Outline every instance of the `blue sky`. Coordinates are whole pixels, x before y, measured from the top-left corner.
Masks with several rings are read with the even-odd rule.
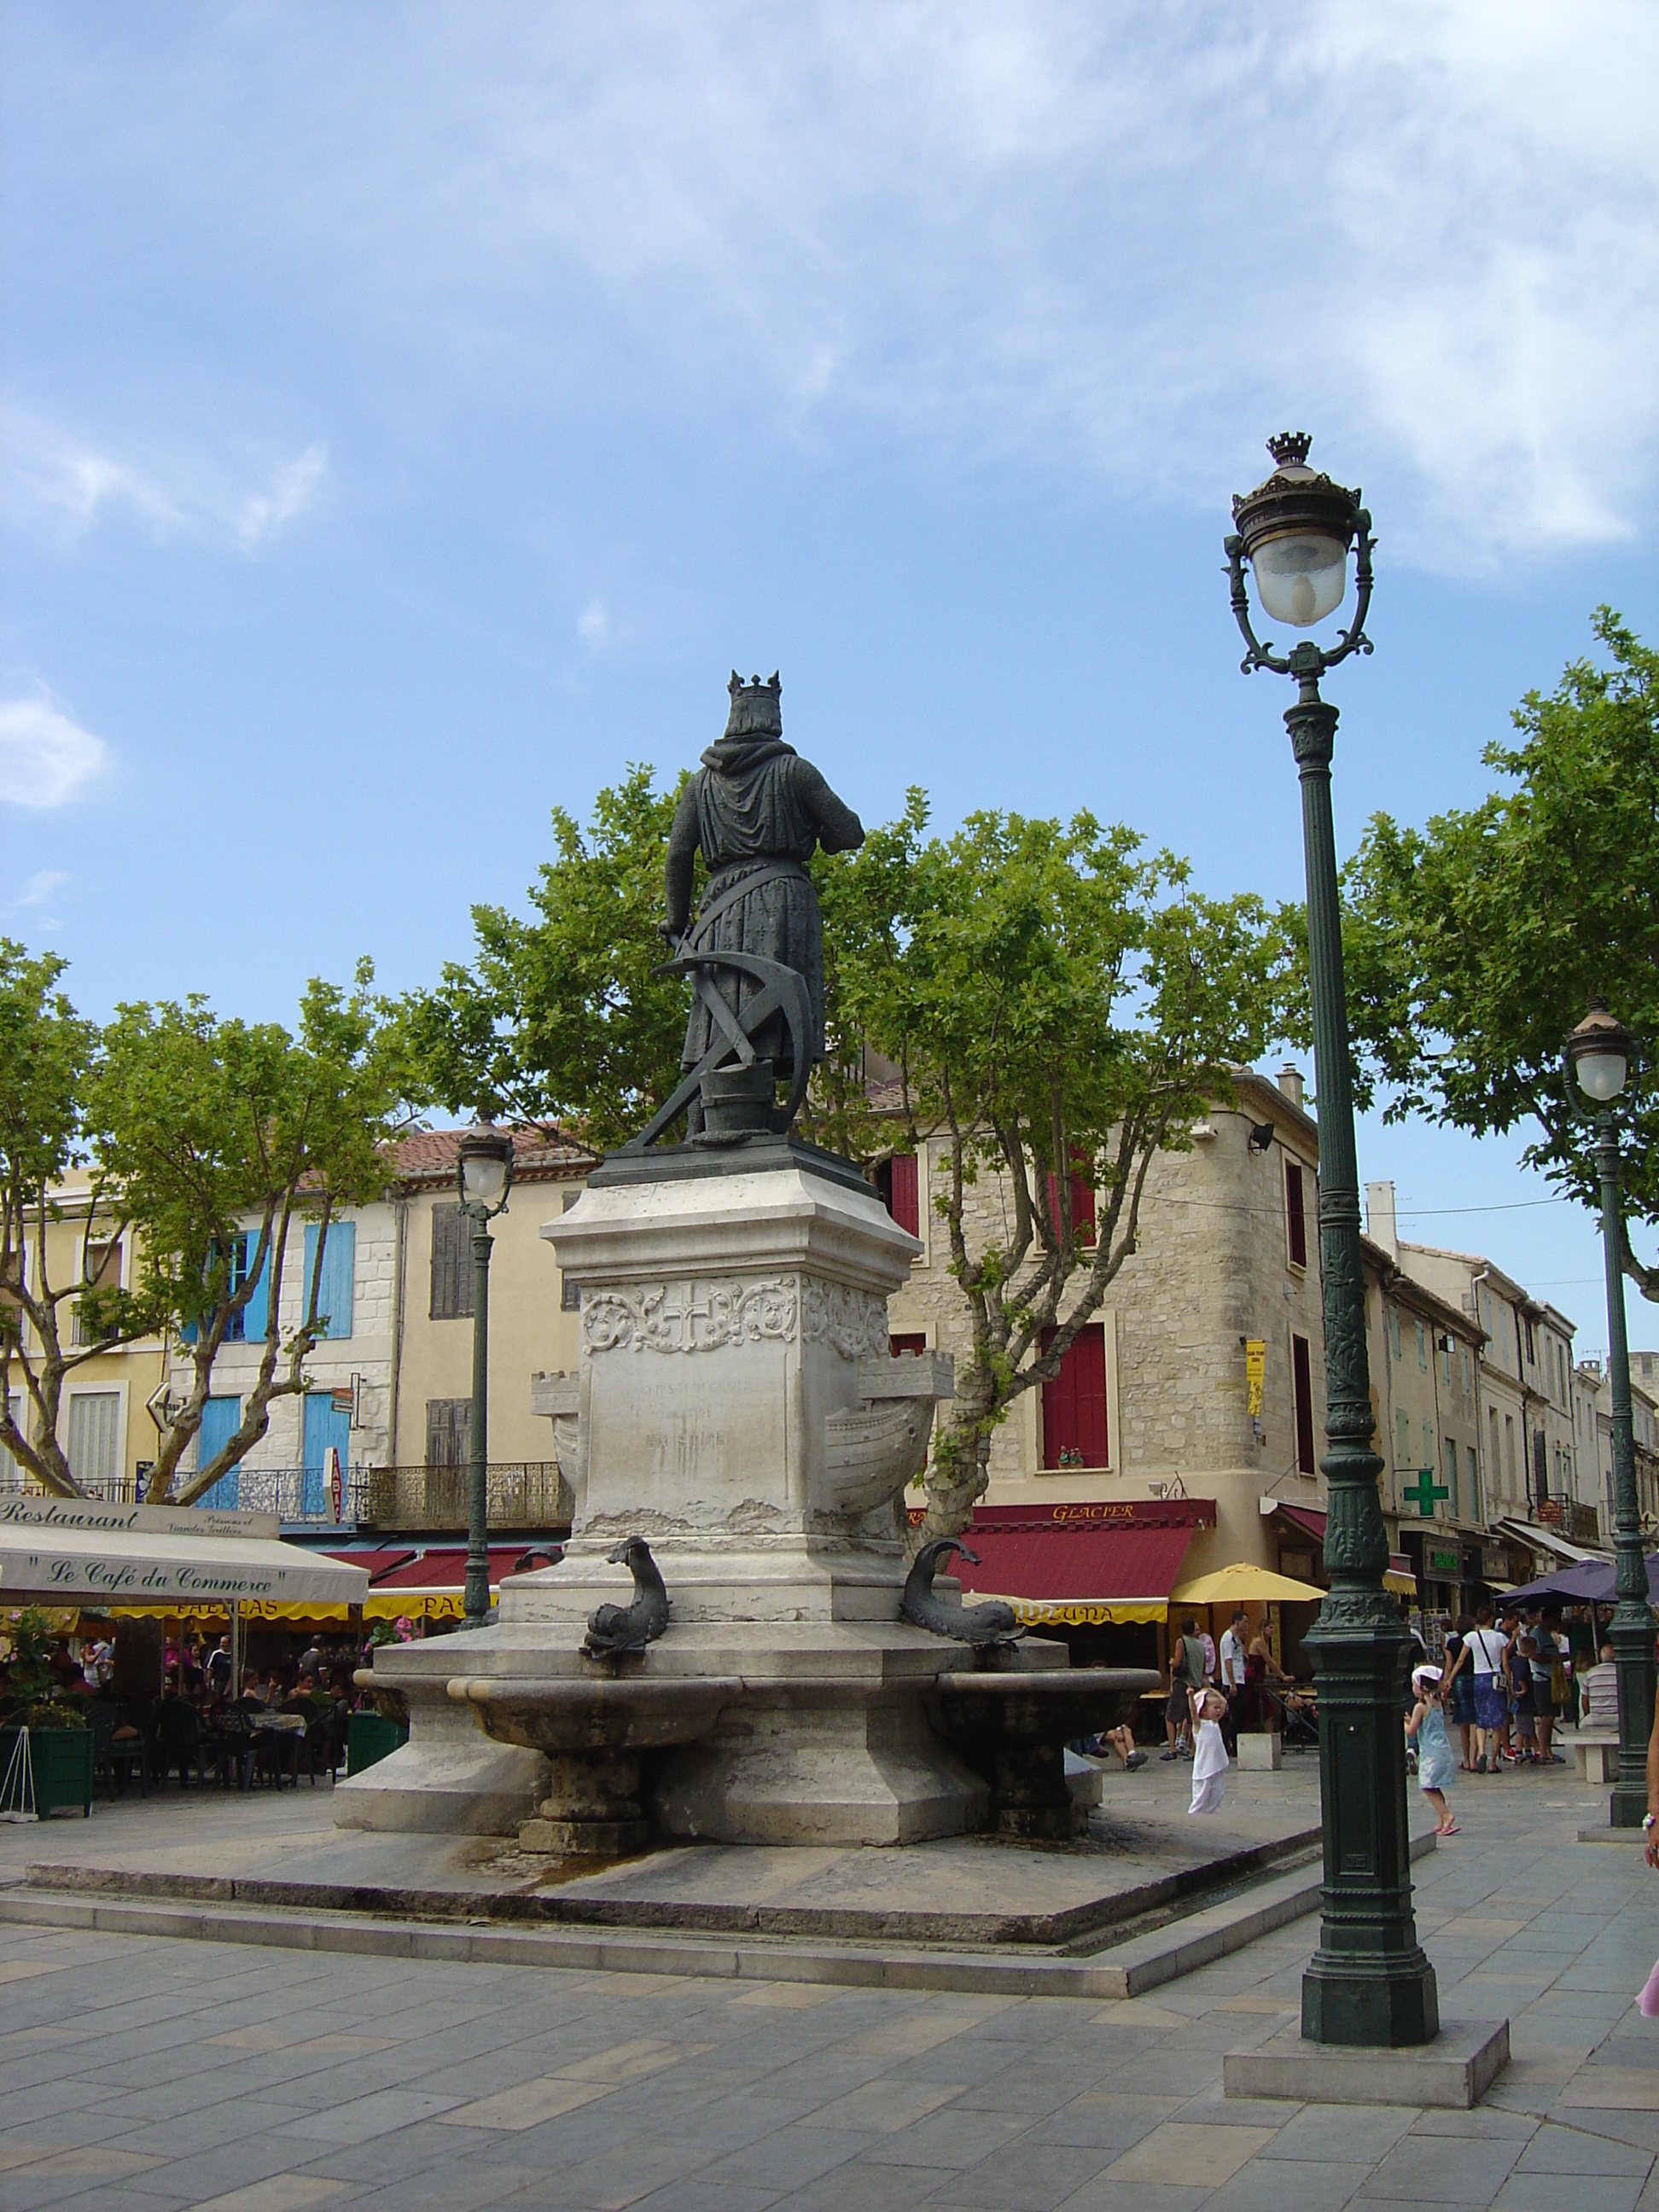
[[[720,731],[727,668],[783,672],[787,730],[870,822],[925,784],[943,823],[977,805],[1100,813],[1190,854],[1206,887],[1299,890],[1299,814],[1276,685],[1242,677],[1219,561],[1230,494],[1259,480],[1269,431],[1310,428],[1316,460],[1366,490],[1379,535],[1375,657],[1338,675],[1337,823],[1345,850],[1376,806],[1413,819],[1487,787],[1479,754],[1527,688],[1553,685],[1602,599],[1656,637],[1655,457],[1659,415],[1659,16],[1640,4],[1009,4],[987,0],[740,5],[61,5],[2,4],[0,930],[66,952],[82,1004],[200,989],[226,1010],[281,1017],[311,973],[343,977],[362,951],[398,988],[467,951],[471,901],[518,901],[546,848],[550,804],[577,809],[634,758],[672,772]],[[1361,1174],[1395,1178],[1406,1234],[1484,1249],[1605,1340],[1594,1232],[1514,1169],[1515,1146],[1366,1125]],[[1659,1310],[1632,1301],[1633,1341],[1659,1347]]]

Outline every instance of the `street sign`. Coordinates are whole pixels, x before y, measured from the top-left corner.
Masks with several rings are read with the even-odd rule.
[[[1401,1494],[1405,1501],[1415,1503],[1420,1518],[1433,1518],[1436,1500],[1447,1498],[1450,1493],[1446,1487],[1435,1485],[1433,1468],[1416,1469],[1417,1480],[1414,1484],[1402,1484]]]
[[[1247,1340],[1244,1346],[1246,1366],[1247,1396],[1247,1413],[1252,1417],[1260,1417],[1262,1408],[1265,1373],[1265,1340]]]

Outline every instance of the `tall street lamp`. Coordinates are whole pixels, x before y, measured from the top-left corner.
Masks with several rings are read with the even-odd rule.
[[[1408,1645],[1399,1609],[1382,1588],[1389,1550],[1376,1485],[1384,1463],[1374,1449],[1360,1250],[1360,1224],[1330,777],[1337,709],[1320,698],[1319,677],[1354,653],[1372,651],[1363,630],[1372,588],[1370,518],[1359,496],[1306,465],[1310,438],[1298,432],[1268,441],[1275,470],[1255,491],[1233,501],[1236,532],[1225,539],[1234,613],[1248,647],[1243,672],[1265,668],[1297,679],[1297,702],[1285,714],[1301,781],[1320,1153],[1319,1218],[1327,1387],[1327,1528],[1323,1555],[1331,1585],[1307,1644],[1314,1653],[1319,1701],[1324,1880],[1320,1947],[1303,1979],[1302,2033],[1320,2044],[1392,2047],[1426,2043],[1439,2031],[1435,1971],[1417,1941],[1411,1898],[1402,1711]],[[1350,548],[1357,550],[1355,619],[1328,650],[1304,639],[1282,657],[1253,634],[1244,570],[1249,562],[1266,615],[1300,629],[1316,626],[1344,602]]]
[[[488,1222],[505,1209],[512,1177],[513,1143],[509,1133],[483,1125],[466,1131],[459,1146],[457,1176],[462,1212],[471,1222],[474,1278],[474,1324],[468,1504],[468,1544],[464,1603],[466,1626],[483,1627],[489,1615],[487,1449],[489,1272],[492,1244]]]
[[[1600,1178],[1609,1347],[1617,1601],[1609,1631],[1616,1662],[1620,1727],[1620,1774],[1610,1800],[1611,1826],[1640,1827],[1648,1807],[1645,1765],[1655,1709],[1656,1680],[1655,1641],[1635,1470],[1623,1273],[1625,1244],[1616,1109],[1634,1053],[1631,1033],[1597,999],[1567,1040],[1568,1095],[1577,1112],[1595,1127],[1595,1153]],[[1589,1103],[1580,1106],[1575,1089]]]

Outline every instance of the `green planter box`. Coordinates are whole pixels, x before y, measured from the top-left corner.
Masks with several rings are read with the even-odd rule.
[[[29,1730],[29,1748],[33,1779],[35,1809],[42,1818],[58,1807],[79,1805],[88,1817],[93,1802],[93,1739],[90,1729]],[[6,1778],[21,1731],[14,1727],[0,1729],[0,1781]],[[7,1809],[18,1809],[15,1782],[7,1801]]]
[[[359,1774],[386,1757],[408,1741],[408,1723],[393,1722],[371,1712],[361,1711],[349,1715],[347,1750],[347,1778]]]

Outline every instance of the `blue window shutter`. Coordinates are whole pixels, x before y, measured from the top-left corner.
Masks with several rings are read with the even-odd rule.
[[[330,1224],[319,1289],[317,1311],[329,1317],[321,1334],[327,1339],[349,1338],[353,1334],[353,1292],[355,1275],[355,1223],[337,1222]],[[305,1231],[303,1300],[308,1302],[316,1255],[319,1224],[308,1224]]]
[[[326,1308],[331,1316],[328,1333],[331,1338],[349,1339],[354,1330],[355,1222],[337,1222],[331,1225],[325,1257],[325,1280],[328,1293]]]
[[[242,1404],[239,1396],[210,1396],[204,1404],[198,1443],[199,1468],[209,1464],[240,1426]],[[203,1507],[234,1510],[238,1504],[240,1468],[222,1475],[198,1502]]]
[[[324,1469],[326,1449],[331,1446],[338,1452],[343,1476],[349,1465],[349,1413],[336,1407],[331,1391],[308,1393],[304,1401],[301,1513],[305,1518],[319,1518],[325,1509]]]
[[[266,1334],[269,1308],[270,1257],[268,1254],[243,1315],[243,1340],[251,1343],[263,1343]],[[247,1239],[247,1252],[250,1263],[258,1250],[258,1231],[250,1231]]]

